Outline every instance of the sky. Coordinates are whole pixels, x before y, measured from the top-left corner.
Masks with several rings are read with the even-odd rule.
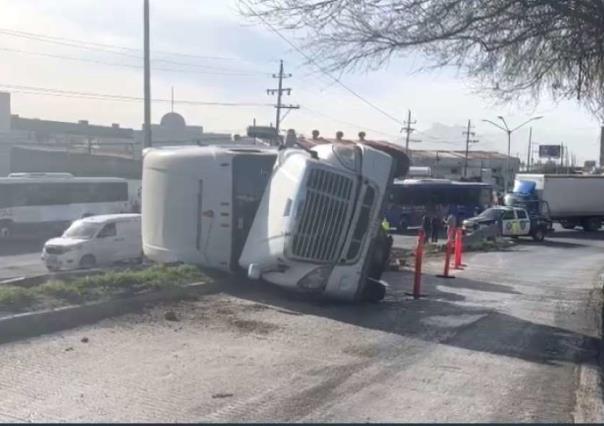
[[[511,128],[535,116],[544,117],[512,133],[511,153],[526,158],[530,125],[534,144],[566,144],[581,162],[599,157],[599,122],[573,100],[556,103],[546,97],[539,102],[500,103],[477,92],[475,83],[453,68],[419,72],[416,58],[400,55],[379,71],[361,71],[338,76],[345,85],[387,114],[382,113],[368,105],[326,76],[265,25],[240,15],[237,0],[150,0],[152,76],[152,118],[155,123],[171,109],[170,96],[174,87],[175,110],[184,116],[188,124],[203,125],[206,131],[241,133],[256,119],[259,125],[275,122],[274,96],[267,94],[266,89],[278,87],[273,75],[283,59],[285,72],[293,75],[284,82],[292,91],[283,102],[301,107],[287,113],[281,125],[307,135],[318,128],[323,136],[333,137],[338,129],[352,139],[362,130],[371,138],[402,144],[401,125],[410,109],[414,128],[412,149],[465,149],[465,137],[462,133],[470,119],[476,142],[470,149],[507,151],[507,134],[482,120],[498,121],[497,116],[503,115]],[[12,113],[27,117],[68,121],[87,120],[92,124],[120,123],[123,127],[142,128],[143,103],[135,98],[143,97],[142,46],[142,0],[0,0],[0,91],[12,92]],[[73,98],[73,91],[129,97],[119,100],[104,97]],[[305,42],[284,31],[284,36],[299,47]],[[229,106],[193,104],[185,101],[238,104]],[[41,94],[41,90],[53,89],[53,95]]]

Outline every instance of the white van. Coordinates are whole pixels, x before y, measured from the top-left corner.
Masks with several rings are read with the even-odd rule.
[[[140,262],[142,258],[141,214],[113,214],[107,215],[92,216],[74,221],[61,237],[51,239],[45,243],[41,257],[50,271],[83,268],[90,268],[100,265],[106,265],[121,262]]]

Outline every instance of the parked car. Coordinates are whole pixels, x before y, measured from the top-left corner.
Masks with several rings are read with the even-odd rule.
[[[498,206],[487,209],[480,214],[463,222],[463,229],[466,234],[470,234],[479,231],[487,238],[501,235],[516,238],[523,236],[530,236],[536,241],[543,241],[548,232],[552,230],[552,222],[543,216],[537,215],[529,215],[528,211],[522,208],[502,206]]]
[[[141,214],[114,214],[106,215],[92,216],[74,221],[61,237],[51,239],[45,243],[41,257],[50,271],[91,268],[100,265],[107,265],[122,262],[140,262],[142,258],[141,220]]]

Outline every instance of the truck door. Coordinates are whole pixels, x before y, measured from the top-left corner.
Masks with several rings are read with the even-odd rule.
[[[518,209],[516,212],[517,219],[518,225],[518,233],[514,235],[528,235],[530,231],[530,220],[525,210]]]
[[[276,158],[274,155],[265,155],[252,154],[248,155],[239,155],[233,158],[233,233],[231,256],[231,265],[238,265],[238,261],[244,246],[266,187],[269,181]]]
[[[517,220],[515,216],[514,211],[510,209],[511,210],[505,210],[502,216],[502,235],[507,236],[517,235],[515,232],[518,227],[517,224]]]

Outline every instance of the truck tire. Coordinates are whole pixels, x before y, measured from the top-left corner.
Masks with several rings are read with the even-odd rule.
[[[367,283],[362,296],[362,300],[368,302],[375,303],[379,302],[384,299],[386,292],[386,287],[381,283],[375,280],[369,279]]]
[[[570,230],[575,229],[576,225],[576,223],[572,221],[561,221],[560,223],[562,227],[562,228]]]
[[[591,232],[598,231],[601,227],[602,222],[600,218],[586,218],[588,219],[583,219],[581,226],[582,226],[584,231],[587,232]]]
[[[531,235],[534,241],[539,242],[540,242],[544,241],[546,233],[546,229],[542,227],[538,227],[533,231]]]

